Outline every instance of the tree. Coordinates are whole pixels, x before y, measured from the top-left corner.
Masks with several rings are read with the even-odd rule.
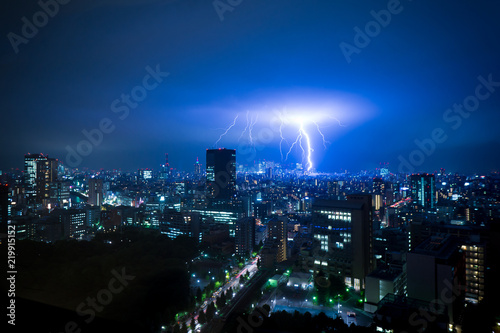
[[[204,311],[202,310],[200,310],[198,317],[198,321],[200,324],[201,325],[205,324],[207,321],[207,319]]]
[[[199,304],[202,300],[202,292],[199,286],[196,291],[196,299]]]
[[[212,321],[212,320],[214,316],[216,311],[215,306],[212,301],[207,307],[206,312],[206,317],[207,321]]]
[[[222,306],[221,297],[217,297],[216,300],[216,302],[215,302],[218,309],[220,309],[224,306]]]
[[[221,296],[220,295],[222,305],[225,306],[227,301],[226,297],[226,293],[222,293]]]
[[[190,323],[190,327],[192,331],[194,331],[196,326],[195,320],[196,319],[192,318]]]

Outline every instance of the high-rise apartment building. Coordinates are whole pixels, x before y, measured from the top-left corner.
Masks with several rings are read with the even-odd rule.
[[[485,295],[485,269],[486,265],[485,258],[486,247],[484,243],[471,243],[467,244],[461,245],[461,249],[465,257],[465,284],[466,288],[465,291],[465,300],[469,302],[477,304],[477,303],[482,301]]]
[[[235,251],[236,255],[245,256],[249,255],[252,251],[255,243],[255,231],[256,223],[255,218],[250,217],[246,217],[241,219],[236,222],[235,237]]]
[[[276,262],[281,262],[287,260],[287,218],[283,217],[276,217],[269,220],[267,227],[268,227],[268,236],[266,242],[267,246],[271,245],[276,251]]]

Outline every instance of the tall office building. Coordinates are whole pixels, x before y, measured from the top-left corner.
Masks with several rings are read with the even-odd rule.
[[[103,203],[103,181],[104,180],[100,179],[91,178],[90,180],[89,178],[89,189],[88,204],[92,206],[101,206]]]
[[[37,162],[41,160],[47,160],[48,156],[41,154],[29,154],[29,153],[24,156],[24,179],[25,193],[26,199],[28,206],[33,206],[36,202],[36,194],[37,172]]]
[[[431,210],[436,208],[436,191],[435,176],[432,174],[412,174],[410,179],[411,183],[411,197],[413,202],[420,207],[426,209],[431,209]]]
[[[41,159],[36,162],[36,182],[35,186],[36,190],[36,202],[46,207],[50,202],[51,184],[57,181],[58,169],[58,160],[51,158],[47,158],[45,159]]]
[[[249,255],[253,251],[253,247],[255,243],[255,218],[250,217],[246,217],[241,219],[236,222],[235,237],[235,251],[236,255],[245,256]]]
[[[226,201],[231,199],[235,196],[236,178],[236,150],[218,148],[220,149],[207,149],[206,156],[206,183],[208,196],[215,202],[220,201]]]
[[[303,265],[309,269],[313,268],[315,272],[323,271],[327,273],[336,275],[344,279],[346,285],[353,287],[357,290],[365,288],[365,277],[375,269],[375,263],[373,248],[373,233],[372,200],[371,195],[349,195],[347,200],[316,200],[312,207],[312,216],[311,231],[315,239],[319,242],[320,246],[303,259]]]

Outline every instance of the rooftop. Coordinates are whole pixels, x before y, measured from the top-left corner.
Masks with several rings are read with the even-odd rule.
[[[330,200],[320,199],[315,201],[313,204],[313,210],[317,209],[322,207],[329,208],[354,209],[359,210],[363,209],[363,202],[344,200]]]

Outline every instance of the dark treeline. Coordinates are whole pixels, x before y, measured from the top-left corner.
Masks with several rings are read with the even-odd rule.
[[[157,331],[162,323],[173,322],[176,313],[189,309],[191,301],[189,286],[188,262],[197,254],[196,241],[187,237],[182,237],[172,240],[163,235],[145,230],[127,229],[119,233],[98,234],[93,241],[61,241],[51,244],[29,241],[17,241],[17,297],[71,311],[72,320],[85,332],[90,328],[99,329],[93,325],[103,320],[129,325],[144,332]],[[48,321],[52,320],[58,324],[50,327],[55,331],[61,322],[59,331],[64,332],[65,318],[44,318]],[[22,311],[17,315],[20,321],[29,321],[29,314]],[[88,298],[94,298],[97,302],[97,307],[93,307]],[[124,282],[116,277],[125,275]],[[82,315],[76,312],[79,305]],[[104,304],[99,303],[99,295]],[[92,312],[97,316],[93,319]]]

